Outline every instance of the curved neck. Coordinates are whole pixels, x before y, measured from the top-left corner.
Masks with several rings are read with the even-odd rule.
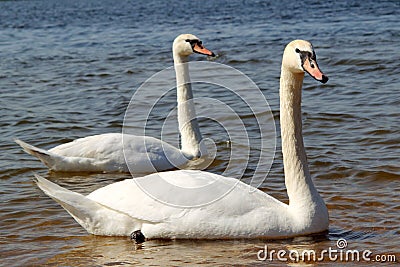
[[[201,156],[200,143],[202,139],[197,120],[193,100],[193,95],[189,75],[188,56],[180,56],[174,53],[174,65],[176,74],[177,90],[177,112],[179,129],[181,136],[181,150],[188,158],[196,158]]]
[[[301,104],[301,95],[304,73],[293,73],[282,66],[280,84],[280,117],[283,159],[285,176],[285,182],[289,199],[289,206],[294,207],[309,207],[311,202],[315,202],[316,198],[320,198],[318,193],[313,184],[308,167],[306,153],[303,142],[302,131]]]

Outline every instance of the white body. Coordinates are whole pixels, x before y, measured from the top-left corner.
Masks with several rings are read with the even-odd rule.
[[[37,184],[47,194],[58,202],[90,233],[100,235],[128,235],[139,228],[147,238],[180,238],[203,239],[232,238],[284,238],[321,232],[327,230],[329,222],[328,212],[325,204],[315,188],[309,173],[301,132],[301,89],[304,73],[301,66],[296,65],[298,55],[294,52],[297,47],[313,52],[311,44],[304,41],[293,41],[285,50],[281,76],[281,124],[285,179],[289,201],[289,205],[283,203],[265,193],[237,180],[206,172],[185,170],[160,173],[114,183],[99,189],[86,196],[65,189],[37,175]],[[167,205],[145,193],[139,185],[148,184],[162,196],[163,201],[169,203],[198,203],[214,195],[216,200],[206,205],[191,207],[183,207]],[[165,186],[164,182],[191,189],[213,184],[209,190],[197,194],[184,191],[180,194],[175,194]],[[290,64],[294,65],[297,69],[291,69]]]
[[[318,232],[326,230],[327,222],[324,218],[314,218],[315,213],[307,210],[294,210],[289,206],[258,190],[233,178],[229,178],[207,172],[188,170],[179,170],[160,173],[114,183],[99,189],[86,196],[66,190],[38,176],[38,185],[43,191],[61,204],[89,233],[97,235],[120,236],[129,236],[133,231],[140,229],[146,238],[185,239],[251,238],[261,237],[276,238],[282,238]],[[209,183],[213,183],[213,190],[206,193],[217,196],[224,192],[230,192],[222,198],[210,204],[195,208],[175,207],[160,203],[141,190],[136,179],[145,179],[155,187],[159,186],[157,174],[161,176],[167,182],[188,187],[196,187]],[[178,198],[183,196],[170,195],[171,198]],[[201,195],[191,197],[201,198]]]
[[[189,160],[183,155],[181,150],[167,143],[152,137],[131,135],[116,133],[107,133],[78,139],[68,143],[57,146],[47,151],[31,146],[19,140],[16,140],[24,149],[35,155],[40,159],[52,170],[70,172],[74,171],[97,172],[129,172],[128,165],[137,173],[144,173],[153,172],[157,170],[165,170],[174,168],[174,166],[180,166],[185,164]],[[126,155],[132,155],[132,157],[127,158],[128,166],[124,156],[124,151]]]

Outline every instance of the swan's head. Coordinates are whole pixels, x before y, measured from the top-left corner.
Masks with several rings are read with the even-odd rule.
[[[192,34],[182,34],[175,38],[175,39],[173,43],[173,52],[180,56],[188,56],[194,53],[197,53],[214,57],[215,55],[214,53],[204,47],[201,40],[199,38]]]
[[[302,73],[306,72],[315,79],[325,84],[328,80],[328,78],[319,68],[316,59],[316,55],[313,48],[312,44],[310,42],[303,40],[294,40],[287,45],[284,52],[282,66],[289,69],[292,73]]]

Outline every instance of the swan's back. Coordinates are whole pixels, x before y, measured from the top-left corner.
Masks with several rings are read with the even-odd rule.
[[[131,135],[118,133],[108,133],[106,134],[101,134],[78,139],[68,143],[57,146],[49,151],[58,155],[67,157],[84,158],[98,160],[97,164],[102,165],[103,170],[114,169],[119,169],[122,171],[128,171],[127,161],[130,169],[137,173],[146,172],[152,172],[158,170],[166,170],[181,166],[187,162],[187,159],[184,157],[179,149],[161,140],[152,137]]]

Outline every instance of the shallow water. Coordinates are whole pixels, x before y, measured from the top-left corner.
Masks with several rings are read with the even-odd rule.
[[[0,143],[0,188],[1,192],[0,257],[4,266],[49,265],[79,266],[152,265],[172,266],[181,265],[196,265],[213,266],[227,264],[249,265],[282,264],[295,265],[294,261],[281,262],[275,257],[272,262],[257,260],[257,253],[267,245],[269,250],[337,249],[337,239],[347,239],[347,248],[361,251],[370,250],[375,255],[395,255],[400,260],[399,232],[400,216],[399,185],[400,173],[400,98],[398,70],[400,66],[400,5],[398,1],[336,1],[319,3],[315,1],[276,1],[270,4],[260,1],[190,2],[154,0],[144,3],[125,1],[12,1],[0,2],[0,88],[1,92]],[[23,152],[12,140],[16,137],[45,149],[80,137],[109,132],[121,132],[125,111],[134,92],[143,82],[157,72],[172,65],[171,44],[176,35],[186,32],[197,34],[207,47],[219,55],[215,62],[226,64],[244,73],[258,85],[270,105],[279,134],[279,112],[278,91],[281,57],[285,43],[298,38],[311,40],[316,50],[320,68],[331,78],[325,86],[306,76],[303,90],[303,132],[310,168],[315,184],[328,206],[330,215],[330,230],[322,235],[285,240],[149,241],[137,248],[125,237],[103,237],[89,235],[56,203],[37,188],[32,179],[35,172],[67,188],[85,194],[112,182],[130,178],[129,174],[82,174],[49,173],[39,161]],[[198,85],[193,88],[196,97],[211,97],[232,105],[246,125],[251,140],[247,147],[251,152],[242,180],[249,183],[258,163],[258,133],[252,116],[234,95],[207,85]],[[201,118],[200,125],[204,137],[214,139],[218,158],[209,168],[210,172],[223,173],[229,161],[228,137],[217,123]],[[260,175],[267,178],[261,186],[262,190],[287,203],[278,133],[275,159],[269,172],[268,162]],[[148,134],[158,138],[165,113],[174,109],[175,95],[171,92],[149,119]],[[228,124],[237,122],[228,116],[218,114],[220,120]],[[325,256],[320,264],[333,265],[338,263]],[[348,265],[366,265],[365,261],[351,261]],[[231,170],[232,175],[242,171],[237,164]],[[148,95],[158,98],[160,93],[152,90]],[[202,56],[194,55],[193,60],[205,60]],[[207,111],[201,104],[198,109]],[[173,134],[173,128],[166,135]]]

